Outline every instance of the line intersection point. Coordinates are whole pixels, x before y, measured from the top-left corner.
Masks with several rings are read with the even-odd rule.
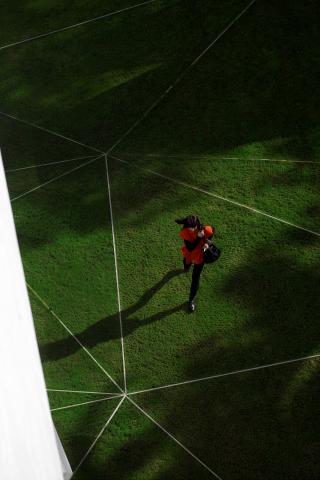
[[[86,144],[76,140],[54,131],[25,120],[21,119],[16,116],[0,111],[0,115],[18,122],[29,126],[49,134],[63,139],[65,140],[87,148],[100,154],[104,154],[105,152],[96,148],[97,147],[90,146]]]
[[[142,122],[162,101],[183,79],[187,74],[199,61],[220,39],[247,11],[257,0],[252,0],[220,33],[193,61],[193,62],[186,67],[182,72],[172,83],[156,100],[143,114],[142,116],[138,118],[128,130],[108,149],[107,154],[109,154]]]
[[[102,366],[89,351],[80,341],[58,316],[48,305],[32,287],[27,283],[28,288],[33,294],[44,306],[56,319],[83,349],[87,354],[94,362],[96,364],[118,389],[122,393],[124,393],[122,389],[118,384],[111,376]]]
[[[102,155],[99,156],[94,158],[68,171],[53,178],[17,196],[11,199],[11,202],[13,202],[49,184],[57,180],[74,172],[94,162],[100,158],[102,158]]]
[[[96,157],[96,155],[89,155],[91,156],[86,156],[74,158],[58,161],[41,164],[31,165],[29,166],[12,169],[6,169],[5,172],[8,173],[12,173],[21,171],[35,168],[44,167],[60,164],[68,163],[74,161],[90,158]]]
[[[49,393],[50,392],[69,393],[74,394],[74,393],[78,394],[82,394],[91,395],[89,394],[95,395],[112,396],[116,396],[119,394],[116,392],[106,392],[86,391],[80,390],[60,389],[56,389],[48,388],[46,389]]]
[[[186,385],[214,379],[229,376],[245,373],[247,373],[268,368],[280,366],[318,358],[320,357],[320,353],[312,355],[284,361],[277,362],[239,370],[235,370],[230,372],[203,377],[165,385],[137,391],[127,393],[127,397],[134,395],[136,395],[154,391]]]
[[[122,394],[118,394],[118,395],[106,397],[101,399],[98,399],[80,403],[68,405],[66,406],[54,408],[51,409],[51,412],[63,410],[77,407],[90,404],[97,403],[101,402],[118,398],[123,396]]]
[[[88,450],[75,469],[73,473],[74,476],[79,469],[94,447],[101,436],[121,406],[125,398],[125,396],[123,396],[117,406],[100,432]]]

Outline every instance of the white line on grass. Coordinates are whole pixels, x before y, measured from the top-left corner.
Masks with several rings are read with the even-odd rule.
[[[58,161],[45,163],[43,164],[36,164],[24,167],[17,168],[13,169],[6,169],[5,172],[8,173],[18,172],[21,171],[40,167],[44,167],[58,164],[62,164],[74,161],[87,159],[88,158],[92,158],[97,156],[95,155],[87,155],[89,156],[85,156],[73,158],[65,160]]]
[[[92,444],[89,449],[81,460],[80,462],[75,469],[73,473],[73,477],[74,476],[87,457],[90,453],[101,436],[119,409],[123,402],[126,397],[124,395],[123,397],[102,429]]]
[[[319,161],[300,160],[288,159],[280,159],[260,158],[253,158],[233,157],[217,157],[226,160],[238,160],[256,162],[278,162],[291,163],[312,164],[316,164],[320,165]]]
[[[219,480],[222,480],[220,476],[219,476],[198,457],[194,454],[178,440],[168,431],[163,427],[152,417],[143,409],[129,397],[126,398],[142,413],[152,422],[166,434],[176,443],[191,456],[216,478]]]
[[[11,203],[37,190],[61,178],[69,174],[86,166],[94,162],[100,158],[102,158],[102,155],[99,156],[94,158],[89,161],[82,164],[49,180],[19,195],[11,199]]]
[[[111,189],[109,175],[108,162],[107,153],[105,156],[106,173],[108,189],[108,193],[110,214],[111,222],[113,243],[114,255],[115,273],[116,279],[117,295],[119,315],[120,329],[121,340],[122,356],[123,367],[124,385],[124,389],[127,393],[126,369],[124,348],[123,329],[122,322],[120,290],[119,284],[119,280],[118,267],[116,246],[115,237],[115,232],[113,218],[113,214],[111,194]]]
[[[137,166],[127,161],[114,156],[109,157],[118,161],[129,165],[140,170],[145,171],[152,174],[170,181],[171,182],[175,183],[205,194],[212,197],[219,199],[223,201],[237,206],[248,210],[254,213],[264,216],[298,229],[307,232],[316,236],[320,237],[320,233],[292,223],[281,218],[272,215],[265,212],[261,210],[256,209],[245,204],[243,204],[233,200],[195,186],[173,178],[159,173],[155,171],[145,168]]]
[[[214,155],[206,154],[173,154],[159,153],[149,154],[126,152],[119,152],[119,156],[122,154],[126,156],[141,157],[164,158],[162,157],[171,158],[180,158],[178,159],[187,158],[203,159],[224,160],[235,160],[255,162],[276,162],[295,163],[299,163],[316,164],[320,165],[320,161],[303,160],[287,159],[258,158],[252,157],[225,157],[220,155],[212,154]]]
[[[81,142],[68,137],[54,131],[25,120],[23,120],[13,115],[0,111],[0,115],[11,119],[34,128],[38,129],[47,133],[79,145],[87,148],[101,154],[102,154],[106,153],[94,147],[88,145]]]
[[[113,392],[103,392],[89,391],[85,391],[60,389],[54,389],[48,388],[46,389],[49,393],[50,392],[71,393],[84,394],[105,395],[104,396],[108,395],[112,396],[111,395],[117,396],[120,394]]]
[[[101,402],[116,398],[123,397],[123,394],[119,394],[119,395],[108,397],[103,398],[85,402],[74,404],[69,405],[61,407],[59,407],[51,409],[51,412],[63,410],[77,407],[90,404]]]
[[[257,1],[253,0],[227,25],[227,26],[193,61],[188,67],[182,71],[182,72],[174,81],[161,95],[127,131],[117,140],[115,144],[111,146],[107,152],[108,154],[116,148],[137,126],[148,116],[150,112],[154,110],[163,99],[168,95],[170,91],[174,89],[177,84],[179,84],[193,66],[197,64],[200,59],[210,50],[227,31],[231,28],[250,7]]]
[[[71,29],[75,28],[110,17],[145,5],[152,3],[157,0],[149,0],[142,3],[127,7],[117,11],[107,13],[97,17],[85,20],[81,22],[64,27],[45,33],[36,35],[37,36],[30,37],[23,40],[17,41],[13,43],[1,46],[0,51],[11,47],[19,45],[38,39],[50,36],[51,35]]]
[[[124,393],[122,389],[118,384],[111,376],[102,366],[88,350],[73,333],[64,323],[58,316],[48,305],[32,287],[27,283],[27,286],[32,293],[59,322],[65,329],[83,349],[87,354],[95,363],[109,379],[120,391],[122,393]]]
[[[233,375],[251,372],[273,367],[281,366],[298,362],[305,361],[320,357],[320,354],[316,354],[312,355],[289,360],[267,364],[255,367],[239,370],[233,371],[226,373],[213,375],[196,379],[184,381],[143,390],[132,392],[128,392],[127,396],[135,395],[169,388],[201,382]]]

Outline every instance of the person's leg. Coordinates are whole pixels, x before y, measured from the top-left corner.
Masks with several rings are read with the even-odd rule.
[[[189,298],[189,309],[194,312],[195,307],[194,303],[194,299],[199,288],[200,276],[204,266],[204,262],[200,264],[195,264],[193,268],[192,279]]]
[[[183,260],[184,270],[185,272],[189,271],[190,267],[191,267],[191,263],[187,263],[186,259],[185,258],[184,256]]]

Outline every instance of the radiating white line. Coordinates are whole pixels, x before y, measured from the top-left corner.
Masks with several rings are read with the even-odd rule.
[[[113,392],[102,392],[90,391],[86,391],[80,390],[82,391],[76,390],[57,389],[46,388],[48,389],[45,389],[49,392],[71,393],[84,394],[105,395],[103,396],[110,395],[110,396],[113,395],[117,396],[120,394]]]
[[[227,26],[193,61],[188,67],[182,71],[182,72],[174,81],[161,95],[144,113],[116,142],[109,148],[107,152],[108,154],[112,151],[144,120],[150,112],[154,110],[158,105],[169,93],[175,86],[181,82],[181,81],[189,71],[218,41],[237,21],[257,0],[252,0]]]
[[[103,19],[109,17],[114,16],[121,13],[152,3],[157,0],[151,0],[131,6],[127,7],[117,11],[112,12],[90,19],[71,25],[64,27],[45,33],[36,35],[37,36],[30,37],[23,40],[17,41],[13,43],[1,46],[0,51],[11,47],[19,45],[38,39],[52,35],[61,32],[81,26]]]
[[[160,158],[180,158],[178,159],[189,158],[203,159],[210,160],[208,159],[219,160],[235,160],[255,162],[276,162],[295,163],[299,163],[316,164],[320,165],[320,161],[303,160],[293,159],[282,159],[262,158],[258,158],[252,157],[248,158],[242,157],[225,157],[220,155],[212,154],[214,155],[206,154],[179,154],[155,153],[147,154],[139,153],[123,152],[119,152],[119,156],[122,154],[126,156],[140,157],[147,158],[145,157]]]
[[[115,237],[115,232],[113,218],[113,214],[111,194],[111,189],[109,175],[108,162],[107,153],[105,156],[106,173],[108,189],[108,193],[110,214],[111,222],[113,243],[114,255],[115,273],[116,279],[117,295],[119,315],[120,329],[121,340],[122,356],[123,367],[124,385],[124,389],[127,393],[126,369],[124,347],[123,331],[122,320],[122,316],[121,311],[122,313],[121,303],[119,281],[117,255]]]
[[[100,158],[102,158],[102,154],[101,156],[95,158],[76,167],[45,182],[21,194],[11,199],[11,203],[37,190],[61,178],[69,174],[86,166],[94,162]]]
[[[83,143],[58,133],[54,131],[25,120],[23,120],[13,115],[3,112],[0,111],[0,115],[12,119],[21,123],[37,129],[45,132],[54,136],[58,137],[76,144],[87,148],[101,154],[102,154],[106,153],[96,148]]]
[[[32,287],[27,283],[27,286],[32,293],[59,322],[65,329],[83,349],[87,354],[111,381],[120,391],[122,393],[124,393],[122,389],[118,384],[111,376],[102,366],[89,351],[80,341],[58,316],[48,305]]]
[[[132,163],[114,156],[109,157],[118,161],[129,165],[140,170],[147,172],[175,183],[205,194],[212,197],[217,198],[223,201],[237,206],[248,210],[254,213],[259,214],[277,221],[298,229],[307,232],[316,236],[320,237],[320,233],[290,222],[281,218],[272,215],[265,212],[261,210],[256,209],[245,204],[243,204],[233,200],[195,186],[173,178],[159,173],[155,171],[132,164]]]
[[[101,436],[117,412],[126,397],[124,395],[123,397],[104,426],[92,444],[89,449],[79,463],[73,473],[74,476],[78,470],[85,460],[90,453]]]
[[[216,157],[225,160],[239,160],[255,162],[275,162],[294,163],[298,163],[305,164],[303,163],[312,164],[316,164],[320,165],[319,161],[300,160],[288,159],[281,159],[261,158],[252,158],[232,157]]]
[[[40,167],[44,167],[58,164],[62,164],[78,160],[82,160],[84,159],[96,157],[96,155],[88,155],[90,156],[85,156],[73,158],[65,160],[58,161],[45,163],[43,164],[36,164],[24,167],[17,168],[13,169],[6,169],[5,172],[7,173],[11,173],[26,170]]]
[[[176,443],[184,450],[203,466],[206,470],[210,472],[213,476],[219,480],[222,480],[220,476],[219,476],[198,457],[194,454],[178,440],[168,431],[163,427],[152,417],[143,409],[129,397],[126,398],[133,404],[133,405],[159,428],[165,433]],[[192,421],[192,419],[189,420]]]
[[[123,394],[119,394],[119,395],[108,397],[103,398],[85,402],[75,404],[67,405],[68,406],[59,407],[51,409],[51,412],[63,410],[77,407],[90,404],[96,403],[113,399],[121,397],[123,397]]]
[[[185,381],[147,389],[133,392],[128,392],[127,396],[135,395],[165,389],[179,386],[186,385],[218,378],[239,374],[246,373],[273,367],[281,366],[298,362],[305,361],[320,357],[320,354],[315,354],[313,355],[307,356],[289,360],[267,364],[255,367],[239,370],[232,371],[227,373],[213,375]]]

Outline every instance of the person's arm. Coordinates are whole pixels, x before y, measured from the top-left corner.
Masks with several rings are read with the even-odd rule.
[[[184,241],[184,243],[188,251],[193,251],[201,241],[202,240],[202,236],[200,236],[200,235],[195,238],[194,234],[189,232],[190,231],[186,228],[181,230],[179,234],[180,236]]]
[[[209,239],[207,239],[203,246],[203,251],[204,251],[208,248],[213,244],[211,240]]]
[[[215,230],[216,229],[212,226],[205,226],[204,231],[204,238],[205,242],[203,246],[203,251],[205,251],[211,244],[212,246],[212,242],[211,240],[214,234]]]
[[[191,241],[184,240],[184,243],[188,251],[193,251],[195,249],[202,239],[203,238],[198,237],[197,238],[194,242],[189,242]]]

